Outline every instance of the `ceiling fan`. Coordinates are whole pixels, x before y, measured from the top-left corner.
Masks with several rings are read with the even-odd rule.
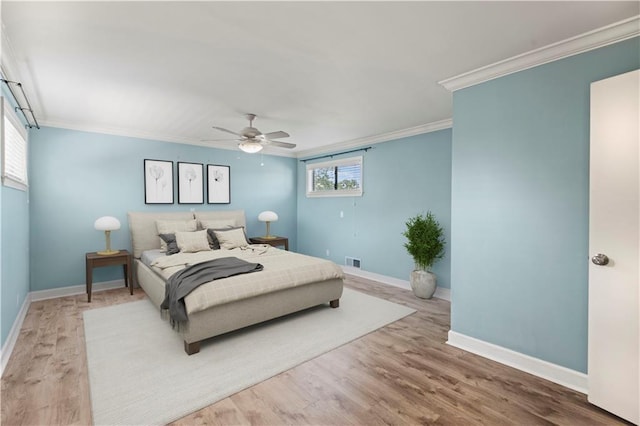
[[[256,153],[262,150],[264,146],[269,145],[291,149],[296,147],[296,144],[273,140],[277,138],[285,138],[291,136],[283,131],[279,131],[263,134],[258,129],[253,127],[253,121],[257,115],[249,113],[245,115],[249,122],[249,126],[244,128],[239,133],[221,127],[213,126],[213,129],[232,134],[237,137],[233,139],[224,139],[202,140],[206,142],[213,141],[234,141],[238,142],[238,147],[243,151],[249,153]]]

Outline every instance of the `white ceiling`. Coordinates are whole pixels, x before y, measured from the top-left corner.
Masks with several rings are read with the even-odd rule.
[[[284,141],[297,143],[296,155],[317,151],[321,147],[435,122],[452,117],[452,94],[436,82],[639,14],[639,2],[615,2],[187,2],[2,2],[3,35],[3,67],[23,83],[40,124],[190,143],[228,136],[210,128],[214,125],[238,131],[246,125],[245,112],[259,115],[253,125],[265,133],[283,129],[292,135]],[[270,153],[291,154],[275,148]]]

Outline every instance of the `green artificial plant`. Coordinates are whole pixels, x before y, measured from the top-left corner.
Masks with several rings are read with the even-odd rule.
[[[409,240],[403,245],[413,258],[417,268],[429,270],[435,262],[443,257],[445,252],[445,241],[443,233],[443,229],[439,224],[432,213],[429,211],[424,215],[420,214],[409,219],[406,223],[407,230],[402,234]]]

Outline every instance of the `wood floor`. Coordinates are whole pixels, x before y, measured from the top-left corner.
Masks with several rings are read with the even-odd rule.
[[[584,395],[536,377],[460,350],[445,344],[450,322],[450,303],[437,299],[419,300],[408,291],[349,276],[346,285],[351,288],[412,307],[418,312],[328,353],[176,421],[174,425],[226,425],[245,424],[336,425],[421,424],[464,425],[605,425],[626,424],[619,419],[587,403]],[[91,424],[91,413],[82,314],[85,310],[142,299],[145,294],[138,288],[132,297],[126,288],[95,293],[91,304],[86,303],[86,296],[75,296],[31,303],[16,346],[2,378],[1,425],[42,425]]]

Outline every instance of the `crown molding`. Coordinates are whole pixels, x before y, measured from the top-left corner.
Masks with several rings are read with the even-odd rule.
[[[488,65],[438,82],[441,85],[450,91],[454,91],[468,87],[507,75],[578,54],[623,41],[640,35],[640,15],[632,17],[598,29],[555,43]]]
[[[266,146],[261,153],[269,155],[293,158],[301,158],[367,145],[374,144],[430,132],[451,128],[453,124],[451,118],[392,132],[352,140],[341,143],[337,143],[313,149],[301,151],[283,151]],[[162,142],[192,145],[235,151],[240,151],[234,144],[219,142],[206,142],[189,138],[169,136],[157,133],[133,131],[127,129],[112,127],[100,127],[50,120],[40,120],[41,127],[50,127],[96,133],[158,141]]]
[[[33,78],[27,63],[23,62],[18,62],[18,56],[7,33],[4,23],[0,25],[1,40],[0,53],[1,51],[0,68],[5,79],[21,83],[22,89],[27,95],[32,110],[32,114],[38,119],[38,124],[41,124],[40,112],[42,111],[40,100]],[[22,98],[24,96],[18,95]]]
[[[2,56],[0,61],[0,65],[2,72],[6,79],[13,80],[19,80],[17,72],[17,65],[15,53],[11,42],[9,38],[4,24],[2,24],[0,28],[1,34],[1,48]]]
[[[361,146],[375,144],[431,132],[437,131],[453,127],[453,119],[446,119],[413,127],[381,134],[351,140],[332,144],[317,148],[297,152],[297,158],[303,158],[352,148],[356,148]]]
[[[234,143],[214,142],[205,142],[200,140],[182,137],[168,136],[164,134],[149,132],[132,131],[127,129],[112,127],[100,127],[88,125],[79,125],[65,122],[50,120],[42,120],[40,123],[41,127],[50,127],[80,131],[141,139],[170,143],[174,143],[199,146],[241,152]],[[296,157],[296,152],[284,152],[267,146],[260,153],[269,155],[294,158]],[[255,154],[246,154],[250,156]]]

